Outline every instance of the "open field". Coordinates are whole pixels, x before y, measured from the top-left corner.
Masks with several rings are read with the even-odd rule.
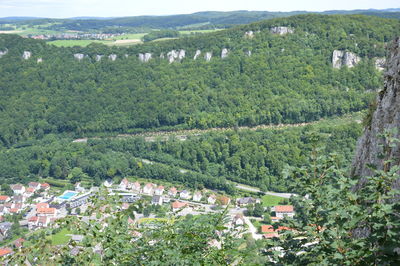
[[[262,203],[264,207],[268,207],[278,205],[286,199],[281,197],[270,195],[264,195],[262,198]]]
[[[55,234],[50,236],[49,238],[51,239],[52,243],[52,245],[60,245],[68,243],[68,242],[70,239],[72,237],[67,235],[72,233],[68,230],[69,229],[63,228],[61,231]]]

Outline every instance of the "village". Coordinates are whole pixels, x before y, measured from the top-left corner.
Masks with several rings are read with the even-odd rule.
[[[51,187],[48,183],[31,182],[26,186],[19,184],[10,185],[13,196],[0,195],[0,243],[6,243],[0,246],[0,257],[11,255],[16,251],[24,247],[25,236],[21,235],[17,237],[13,231],[23,229],[26,235],[45,228],[52,228],[56,220],[71,216],[79,217],[81,221],[88,223],[90,219],[103,219],[87,211],[92,204],[92,199],[99,197],[101,191],[105,191],[109,196],[118,198],[118,210],[128,210],[133,203],[140,201],[146,206],[140,212],[134,211],[133,215],[134,219],[129,218],[128,223],[134,226],[141,226],[143,221],[155,220],[172,216],[199,215],[227,211],[229,222],[225,224],[226,228],[235,232],[238,237],[242,237],[246,234],[250,234],[255,239],[279,237],[279,231],[291,229],[286,227],[273,228],[273,223],[287,217],[293,217],[295,213],[292,205],[278,205],[269,207],[262,207],[261,199],[253,197],[240,197],[235,199],[215,192],[206,190],[198,191],[191,191],[187,189],[178,189],[174,186],[167,187],[151,183],[142,183],[125,178],[115,184],[110,180],[106,180],[101,187],[84,188],[80,183],[76,183],[73,190],[60,191]],[[85,236],[71,234],[69,240],[80,242]],[[254,214],[257,208],[266,214],[256,218]]]

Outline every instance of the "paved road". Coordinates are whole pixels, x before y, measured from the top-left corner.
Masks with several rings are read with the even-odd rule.
[[[269,192],[264,192],[259,189],[259,188],[247,186],[248,185],[238,184],[237,183],[236,188],[237,188],[241,190],[244,190],[256,193],[263,193],[267,195],[278,196],[278,197],[289,198],[292,196],[293,196],[297,195],[293,193],[287,193]]]
[[[253,239],[258,240],[258,239],[262,239],[262,235],[257,233],[257,230],[255,226],[253,225],[248,217],[244,217],[244,220],[245,222],[248,226],[249,230],[252,235]]]

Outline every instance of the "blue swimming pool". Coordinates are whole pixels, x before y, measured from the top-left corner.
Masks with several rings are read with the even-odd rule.
[[[73,197],[79,193],[72,191],[67,191],[62,195],[58,197],[63,200],[68,200],[72,198]]]

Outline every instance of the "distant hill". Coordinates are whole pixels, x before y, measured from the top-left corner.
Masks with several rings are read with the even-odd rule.
[[[62,133],[73,134],[77,137],[108,132],[114,134],[153,130],[245,126],[254,126],[262,124],[300,123],[366,109],[371,98],[371,92],[380,87],[382,76],[375,68],[376,58],[385,56],[385,43],[400,34],[399,20],[357,15],[322,15],[308,14],[262,21],[212,33],[159,42],[153,42],[127,47],[109,47],[99,44],[92,44],[87,47],[58,48],[41,41],[6,34],[0,35],[0,51],[9,52],[0,58],[0,88],[2,92],[0,105],[0,145],[10,146],[18,141],[51,133]],[[332,55],[334,50],[348,51],[362,59],[355,67],[336,69],[332,67]],[[182,51],[182,60],[170,64],[166,56],[173,50]],[[285,35],[273,34],[272,27],[286,27],[294,32]],[[149,62],[143,64],[139,59],[139,53],[148,53]],[[30,51],[32,56],[27,60],[22,59],[23,51]],[[74,55],[79,53],[81,60],[74,59]],[[201,55],[194,61],[198,49]],[[245,37],[251,31],[253,37]],[[226,57],[222,59],[223,49]],[[96,55],[104,55],[101,59]]]
[[[42,27],[50,30],[61,31],[71,30],[80,31],[126,32],[146,29],[199,29],[222,28],[226,28],[241,24],[246,24],[258,21],[282,17],[287,17],[300,14],[315,13],[319,13],[317,12],[300,11],[284,12],[254,11],[239,10],[227,12],[211,11],[199,12],[191,14],[183,14],[164,16],[141,16],[112,18],[92,17],[80,17],[64,19],[41,18],[19,17],[0,18],[0,24],[13,23],[20,24],[39,25],[58,22],[54,25],[47,25]],[[361,14],[380,17],[400,19],[400,9],[394,8],[393,9],[377,10],[372,9],[366,10],[336,10],[319,12],[321,14]]]

